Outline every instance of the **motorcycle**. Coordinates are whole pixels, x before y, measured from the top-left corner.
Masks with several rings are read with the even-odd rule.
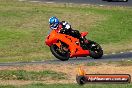
[[[52,30],[48,35],[46,38],[45,42],[47,46],[48,45],[50,48],[50,50],[54,56],[62,61],[65,61],[69,59],[69,58],[78,57],[85,57],[89,56],[95,59],[98,59],[102,57],[103,55],[103,51],[100,45],[97,43],[93,41],[86,39],[86,34],[87,36],[88,32],[83,32],[81,33],[81,37],[84,39],[80,41],[80,40],[76,38],[69,35],[58,33],[57,34],[56,30]]]

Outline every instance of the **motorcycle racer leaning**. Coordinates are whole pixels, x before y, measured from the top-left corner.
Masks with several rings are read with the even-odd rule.
[[[52,16],[49,20],[49,23],[51,30],[56,30],[56,32],[68,35],[72,36],[79,39],[80,43],[84,42],[83,41],[83,37],[82,39],[81,35],[78,30],[74,30],[72,29],[70,24],[68,22],[64,21],[60,22],[58,18],[53,16],[53,18]],[[78,42],[77,41],[77,43],[78,43]]]

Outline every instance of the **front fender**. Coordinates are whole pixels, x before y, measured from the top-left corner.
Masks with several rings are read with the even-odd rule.
[[[58,39],[55,37],[59,35],[54,31],[56,30],[52,30],[50,34],[50,35],[47,36],[45,42],[46,45],[50,46],[54,43],[56,43]]]
[[[46,45],[50,46],[58,41],[56,40],[58,39],[53,39],[53,40],[46,39],[45,41]]]

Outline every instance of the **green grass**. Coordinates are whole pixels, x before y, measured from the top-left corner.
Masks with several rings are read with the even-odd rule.
[[[86,63],[85,66],[98,66],[103,64],[100,62],[88,62],[90,63]]]
[[[52,80],[60,80],[68,78],[66,76],[66,74],[60,72],[60,73],[48,70],[41,71],[35,72],[37,71],[32,71],[18,70],[1,70],[0,73],[0,80],[26,80],[37,81]]]
[[[15,86],[9,85],[5,85],[7,86],[3,85],[0,85],[0,88],[16,88]]]
[[[116,64],[118,66],[132,66],[132,60],[124,60],[120,61],[116,61],[114,62],[110,61],[106,63],[108,64]]]
[[[7,86],[0,86],[0,88],[131,88],[132,86],[132,84],[87,84],[83,86],[79,86],[78,84],[44,84],[38,83],[40,84],[34,84],[22,86],[18,87],[9,85]]]
[[[49,49],[44,43],[45,38],[49,29],[48,21],[49,17],[53,16],[57,16],[60,20],[65,20],[71,23],[71,24],[74,29],[78,29],[80,31],[87,31],[89,32],[88,39],[91,39],[96,41],[102,45],[104,50],[106,53],[124,51],[131,50],[132,48],[130,45],[132,44],[132,15],[132,11],[131,7],[125,7],[127,8],[119,7],[111,7],[113,8],[107,7],[106,8],[95,6],[81,6],[65,4],[50,4],[38,3],[20,2],[16,0],[0,0],[0,62],[9,62],[22,61],[43,60],[50,59],[53,57],[49,50]],[[110,48],[114,48],[115,49],[110,49]]]

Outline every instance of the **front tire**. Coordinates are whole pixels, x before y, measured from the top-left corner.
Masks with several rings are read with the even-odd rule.
[[[65,54],[63,54],[60,52],[59,51],[59,47],[58,46],[53,44],[53,45],[50,46],[50,49],[53,55],[57,58],[62,61],[67,61],[70,57],[70,56],[69,52],[65,52]]]

